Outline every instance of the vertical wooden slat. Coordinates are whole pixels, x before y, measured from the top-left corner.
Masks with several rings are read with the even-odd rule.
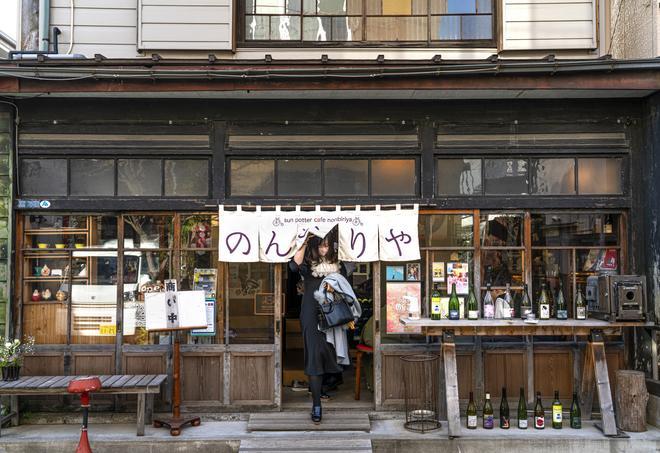
[[[526,396],[528,405],[534,404],[535,399],[535,383],[534,360],[534,347],[533,343],[534,341],[533,336],[526,336],[525,338],[526,358],[527,392]]]
[[[145,426],[145,419],[146,407],[145,394],[140,392],[137,396],[137,436],[144,436]]]
[[[580,388],[580,396],[582,416],[589,421],[592,417],[593,400],[595,384],[595,380],[592,345],[589,341],[584,352],[584,357],[582,371],[582,376]]]
[[[22,284],[24,268],[23,264],[24,260],[23,256],[24,240],[24,221],[25,217],[21,214],[16,214],[16,225],[17,225],[15,238],[17,251],[16,255],[17,259],[15,263],[16,274],[15,275],[14,286],[17,290],[15,292],[14,299],[17,304],[16,322],[14,322],[16,338],[23,338],[23,293],[24,289]],[[8,332],[11,333],[12,325],[8,320],[7,326]],[[6,311],[11,312],[12,307],[8,307]]]
[[[458,387],[458,379],[456,363],[456,352],[453,338],[443,338],[442,346],[444,369],[446,396],[448,427],[449,437],[459,437],[461,434],[460,413]]]
[[[122,215],[117,217],[117,235],[118,239],[117,250],[117,280],[116,303],[116,322],[115,353],[115,374],[123,374],[123,356],[122,351],[124,322],[123,318],[124,294],[123,296],[124,285],[120,282],[124,281],[123,271],[124,269],[124,224]]]
[[[381,307],[381,262],[374,262],[372,267],[373,289],[373,307],[374,327],[374,397],[376,410],[382,410],[383,406],[382,371],[381,331],[381,321],[380,317]]]
[[[594,370],[596,383],[596,387],[598,395],[602,421],[603,433],[607,436],[615,436],[617,433],[616,422],[614,414],[614,409],[610,384],[608,373],[604,342],[600,341],[593,341],[591,345],[591,350],[593,357]]]
[[[282,287],[282,271],[283,265],[278,263],[274,265],[274,331],[274,400],[276,407],[281,408],[282,398],[282,354],[281,339],[282,331],[281,327],[282,321],[282,311],[281,307],[282,303],[281,299],[283,290]]]

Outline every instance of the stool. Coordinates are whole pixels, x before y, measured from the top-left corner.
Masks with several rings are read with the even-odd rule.
[[[80,394],[81,402],[81,406],[83,410],[83,422],[81,430],[81,436],[75,453],[91,453],[91,449],[87,433],[88,419],[88,414],[90,403],[89,393],[101,389],[101,380],[97,377],[91,377],[89,378],[74,379],[68,384],[67,391],[70,393],[76,393]]]
[[[355,388],[354,393],[355,393],[354,400],[360,400],[361,379],[362,359],[363,354],[373,354],[373,347],[361,343],[356,346],[357,351],[356,358]]]

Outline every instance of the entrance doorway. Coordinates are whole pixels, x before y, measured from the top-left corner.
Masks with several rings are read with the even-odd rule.
[[[347,276],[361,305],[362,314],[353,330],[347,330],[351,359],[351,365],[346,367],[341,375],[325,376],[323,390],[330,397],[322,401],[324,408],[335,408],[339,409],[354,408],[370,409],[374,407],[373,370],[373,353],[363,353],[360,377],[360,400],[355,400],[357,345],[373,345],[374,328],[372,319],[374,303],[373,280],[373,267],[371,263],[344,263],[347,270]],[[304,373],[304,359],[303,340],[300,322],[300,313],[303,296],[304,286],[298,273],[291,272],[288,266],[284,268],[282,285],[284,300],[282,328],[282,408],[287,409],[309,409],[312,399],[307,388],[307,377]]]

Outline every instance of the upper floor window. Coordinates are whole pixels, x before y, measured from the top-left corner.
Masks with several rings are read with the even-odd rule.
[[[493,0],[241,0],[242,42],[247,45],[278,42],[287,44],[310,45],[317,43],[352,43],[361,44],[398,43],[430,46],[455,42],[481,45],[494,40],[494,13]]]

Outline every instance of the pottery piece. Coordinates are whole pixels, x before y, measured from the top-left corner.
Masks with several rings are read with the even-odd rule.
[[[67,297],[67,293],[61,290],[58,290],[56,293],[55,297],[57,301],[61,302],[66,301]]]
[[[52,294],[50,290],[50,289],[47,288],[43,291],[42,296],[43,300],[49,300],[52,298]]]
[[[51,272],[50,268],[46,265],[45,264],[41,270],[41,276],[45,277],[50,276],[50,272]]]
[[[41,295],[38,289],[35,289],[33,292],[31,297],[32,301],[40,301],[41,299]]]

